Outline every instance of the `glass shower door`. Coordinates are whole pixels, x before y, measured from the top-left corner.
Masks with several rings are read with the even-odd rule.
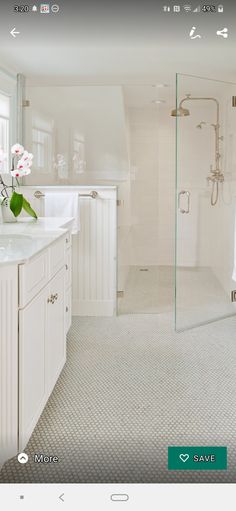
[[[185,75],[177,75],[176,98],[176,107],[170,114],[176,118],[176,219],[175,284],[175,330],[183,330],[223,318],[235,314],[234,291],[236,287],[235,219],[236,209],[236,109],[234,105],[234,95],[236,95],[236,84],[229,83]]]

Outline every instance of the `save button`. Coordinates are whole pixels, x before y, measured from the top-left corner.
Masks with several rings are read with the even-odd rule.
[[[200,447],[200,446],[195,447],[191,446],[172,446],[168,448],[168,470],[227,470],[227,447],[219,446],[216,447],[212,446],[207,447],[205,446]]]

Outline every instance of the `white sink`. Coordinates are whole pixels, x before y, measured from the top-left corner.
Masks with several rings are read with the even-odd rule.
[[[32,237],[27,235],[21,235],[12,234],[8,235],[0,235],[0,250],[13,250],[21,248],[27,244],[32,241]]]
[[[37,220],[27,217],[23,217],[15,223],[4,223],[0,224],[0,264],[16,263],[19,264],[23,263],[43,249],[44,249],[62,235],[64,231],[72,226],[73,218],[50,218],[42,217]]]
[[[0,234],[0,262],[11,262],[19,260],[23,260],[27,259],[33,255],[33,254],[42,249],[48,244],[49,240],[49,236],[33,236],[22,234]]]

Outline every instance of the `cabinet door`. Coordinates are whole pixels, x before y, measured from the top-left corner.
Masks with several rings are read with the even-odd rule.
[[[45,356],[46,334],[47,302],[48,293],[47,288],[39,293],[30,303],[25,309],[19,312],[19,445],[20,451],[22,451],[31,435],[46,402],[47,398],[45,374]]]
[[[65,296],[65,315],[66,317],[65,322],[66,334],[67,334],[71,326],[72,319],[71,304],[71,297],[72,291],[71,287],[70,287],[66,289]]]
[[[66,359],[66,346],[65,323],[65,268],[63,268],[54,278],[49,285],[49,290],[47,312],[47,335],[46,358],[47,363],[46,367],[48,396],[50,394],[58,378]]]

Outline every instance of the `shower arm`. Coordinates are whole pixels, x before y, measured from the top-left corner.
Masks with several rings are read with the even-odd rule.
[[[183,103],[186,101],[213,101],[216,105],[216,115],[215,136],[215,167],[216,165],[215,171],[218,175],[222,172],[220,170],[219,159],[220,161],[219,142],[220,138],[219,131],[220,126],[219,123],[219,103],[217,99],[213,97],[192,97],[188,95],[187,96],[187,97],[182,99],[179,104],[179,108],[181,108]]]

